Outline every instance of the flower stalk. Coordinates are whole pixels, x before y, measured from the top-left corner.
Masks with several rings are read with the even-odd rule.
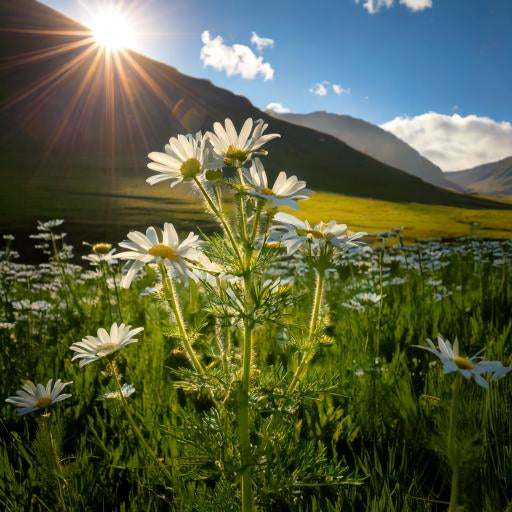
[[[229,239],[232,246],[241,261],[241,253],[238,245],[234,237],[233,233],[229,224],[225,218],[221,208],[216,206],[212,199],[201,182],[197,177],[194,177],[194,181],[204,198],[209,208],[214,216],[220,223],[225,232]]]
[[[242,367],[242,375],[241,392],[239,398],[239,425],[240,453],[242,469],[241,482],[242,512],[252,512],[254,509],[252,488],[251,471],[250,435],[249,426],[249,406],[248,402],[249,394],[252,345],[252,335],[253,331],[250,319],[244,319],[244,326],[243,352]]]
[[[448,512],[457,512],[458,506],[459,472],[459,463],[458,458],[456,432],[459,396],[460,387],[462,380],[462,376],[459,372],[456,376],[452,385],[452,394],[449,421],[449,427],[447,445],[447,451],[452,471],[450,497],[450,502]]]
[[[316,273],[316,277],[315,294],[310,319],[308,337],[308,348],[303,352],[301,361],[296,371],[288,388],[288,392],[289,394],[293,392],[303,376],[312,357],[314,348],[312,344],[318,324],[319,316],[321,308],[322,299],[325,280],[324,272],[317,270]]]
[[[53,459],[53,463],[56,473],[56,478],[58,489],[58,496],[60,508],[64,511],[68,510],[65,498],[65,495],[63,487],[63,482],[65,482],[63,471],[58,453],[58,449],[51,429],[51,414],[49,411],[45,411],[41,416],[40,425],[46,439],[47,445],[50,449]]]
[[[195,369],[199,373],[204,373],[204,369],[192,346],[186,327],[185,321],[183,317],[174,284],[173,279],[169,277],[167,270],[164,263],[160,261],[159,265],[161,273],[164,293],[174,314],[183,343],[185,349]]]
[[[140,444],[146,452],[155,462],[167,479],[172,485],[173,481],[172,476],[166,467],[146,441],[141,431],[137,425],[129,408],[123,392],[120,374],[116,364],[112,359],[107,359],[107,362],[110,372],[114,379],[117,388],[120,401],[126,417],[133,431],[139,440]]]

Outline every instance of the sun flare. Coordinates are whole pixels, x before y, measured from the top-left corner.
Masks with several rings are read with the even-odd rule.
[[[92,33],[94,38],[99,45],[107,49],[118,49],[131,47],[134,43],[134,31],[133,24],[127,15],[114,8],[110,8],[102,11],[96,16],[92,23]]]

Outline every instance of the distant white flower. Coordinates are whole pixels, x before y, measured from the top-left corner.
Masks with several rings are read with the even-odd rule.
[[[281,171],[278,176],[272,188],[269,188],[267,176],[263,165],[259,159],[255,158],[249,170],[244,170],[244,175],[247,183],[251,188],[251,194],[271,202],[275,207],[283,206],[287,206],[293,209],[298,209],[297,200],[309,199],[308,195],[313,191],[307,190],[305,181],[299,181],[296,176],[287,177],[285,173]]]
[[[37,229],[41,231],[51,231],[52,229],[61,225],[64,223],[64,219],[56,219],[52,220],[49,220],[44,222],[42,221],[37,220]]]
[[[279,212],[274,218],[277,225],[273,227],[274,236],[278,236],[281,242],[286,248],[289,255],[297,251],[304,243],[308,242],[314,245],[318,245],[322,242],[327,243],[339,249],[357,245],[356,240],[366,235],[366,233],[353,233],[349,234],[346,224],[337,224],[334,220],[327,223],[322,223],[312,226],[307,220],[303,221],[287,213]]]
[[[512,367],[505,367],[500,361],[489,361],[481,360],[477,357],[467,358],[459,355],[459,347],[458,340],[454,341],[453,348],[449,340],[445,340],[439,335],[437,336],[438,349],[430,339],[427,339],[428,347],[417,345],[414,346],[431,352],[439,358],[443,364],[443,373],[446,374],[456,372],[460,373],[467,379],[473,378],[477,384],[488,389],[488,383],[481,375],[488,372],[494,380],[501,378],[511,371]]]
[[[226,166],[240,167],[255,156],[262,155],[266,155],[265,151],[257,151],[265,144],[271,140],[281,136],[278,134],[270,134],[262,135],[268,126],[264,121],[260,119],[254,123],[251,117],[246,119],[238,135],[232,121],[229,118],[225,120],[225,126],[218,122],[213,125],[214,133],[210,132],[207,134],[213,146],[214,152],[222,158]]]
[[[374,305],[378,304],[382,299],[385,295],[382,295],[371,292],[370,293],[366,292],[356,294],[355,299],[358,301],[363,304]]]
[[[70,350],[75,352],[71,361],[79,360],[79,366],[82,367],[103,357],[108,356],[116,352],[130,344],[139,341],[133,337],[143,330],[143,327],[132,329],[130,325],[113,323],[109,333],[103,328],[98,329],[97,333],[97,337],[91,336],[86,336],[81,342],[77,342],[71,345]]]
[[[171,188],[183,181],[187,181],[191,180],[195,177],[201,175],[204,171],[222,166],[222,162],[213,154],[209,145],[207,137],[200,132],[195,135],[190,134],[184,135],[180,135],[170,138],[169,143],[165,147],[165,153],[157,152],[151,152],[148,156],[153,162],[148,163],[148,168],[159,173],[150,177],[146,180],[149,184],[153,185],[162,181],[171,180]]]
[[[120,399],[120,394],[118,390],[114,390],[116,391],[112,391],[104,393],[97,398],[97,400],[105,400]],[[133,384],[124,383],[121,390],[123,398],[126,398],[130,396],[135,392],[135,388]]]
[[[121,282],[121,287],[128,288],[136,274],[145,264],[163,262],[180,276],[185,279],[192,276],[185,258],[194,259],[202,243],[192,231],[185,240],[180,243],[178,236],[173,224],[165,223],[163,228],[162,241],[160,241],[155,227],[148,227],[145,235],[137,231],[130,232],[127,236],[128,240],[122,241],[119,246],[129,250],[116,255],[117,259],[126,260],[134,260]]]
[[[118,262],[115,254],[116,250],[113,249],[106,253],[93,253],[86,255],[82,256],[82,260],[88,261],[94,266],[99,266],[102,262],[106,262],[109,265],[113,265]]]
[[[21,390],[16,391],[16,395],[6,399],[6,402],[11,404],[19,408],[17,414],[21,416],[38,410],[47,408],[52,405],[63,400],[71,397],[71,394],[61,394],[65,387],[72,383],[72,381],[63,383],[59,378],[55,383],[52,389],[53,379],[50,379],[45,386],[40,383],[36,386],[33,382],[28,381],[23,385]]]

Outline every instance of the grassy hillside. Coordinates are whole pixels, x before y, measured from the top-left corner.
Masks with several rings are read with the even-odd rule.
[[[483,237],[500,238],[510,238],[512,234],[512,212],[499,210],[479,210],[414,203],[398,203],[386,201],[353,197],[345,195],[321,192],[313,195],[309,201],[303,201],[297,216],[314,222],[325,221],[333,219],[347,224],[351,230],[360,230],[372,233],[382,232],[400,226],[404,227],[404,233],[407,237],[418,238],[442,237],[449,238],[467,235],[470,231],[471,222],[479,222],[478,234]]]

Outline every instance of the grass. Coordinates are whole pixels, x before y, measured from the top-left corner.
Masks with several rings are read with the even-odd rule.
[[[278,412],[279,422],[270,423],[269,412],[277,405],[296,364],[297,348],[291,335],[296,324],[307,323],[313,284],[311,272],[287,271],[295,276],[296,299],[290,302],[279,321],[256,329],[253,362],[262,370],[251,377],[251,442],[255,451],[270,433],[265,450],[258,453],[253,472],[255,494],[261,510],[296,511],[445,512],[450,491],[450,473],[445,441],[452,376],[443,376],[434,357],[411,347],[440,332],[453,341],[458,336],[464,354],[482,353],[485,357],[511,363],[512,249],[511,244],[474,240],[374,248],[373,253],[358,252],[340,260],[330,278],[322,318],[330,341],[317,352],[311,371],[300,387],[301,400]],[[24,378],[44,383],[50,376],[74,381],[69,390],[74,396],[52,409],[61,468],[58,472],[43,437],[37,433],[37,414],[19,419],[7,403],[0,410],[0,504],[4,510],[59,510],[55,484],[60,481],[66,511],[98,509],[126,511],[234,511],[238,509],[236,421],[218,416],[207,391],[215,388],[209,380],[190,381],[190,371],[165,304],[138,293],[155,278],[151,273],[129,290],[121,290],[120,303],[124,320],[146,329],[139,342],[130,346],[117,358],[123,377],[137,388],[129,403],[147,441],[167,466],[181,475],[170,488],[141,448],[117,402],[96,401],[99,394],[113,387],[100,361],[82,369],[70,362],[70,344],[108,324],[110,314],[119,321],[113,289],[108,297],[101,278],[73,266],[67,270],[86,316],[81,320],[61,279],[58,264],[31,267],[0,264],[0,321],[14,324],[0,330],[0,388],[11,396]],[[459,499],[468,512],[510,511],[512,430],[512,378],[492,382],[488,392],[469,381],[463,381],[463,405],[457,427],[457,453],[463,463]],[[180,286],[179,291],[187,324],[200,326],[201,335],[194,344],[221,384],[222,374],[216,342],[223,328],[214,322],[207,293]],[[381,303],[360,309],[349,304],[364,292],[380,293],[382,279],[384,297]],[[14,304],[19,300],[46,301],[48,309],[25,310]],[[234,327],[231,331],[233,350],[238,350],[242,340]],[[227,405],[236,398],[227,391],[220,395]]]

